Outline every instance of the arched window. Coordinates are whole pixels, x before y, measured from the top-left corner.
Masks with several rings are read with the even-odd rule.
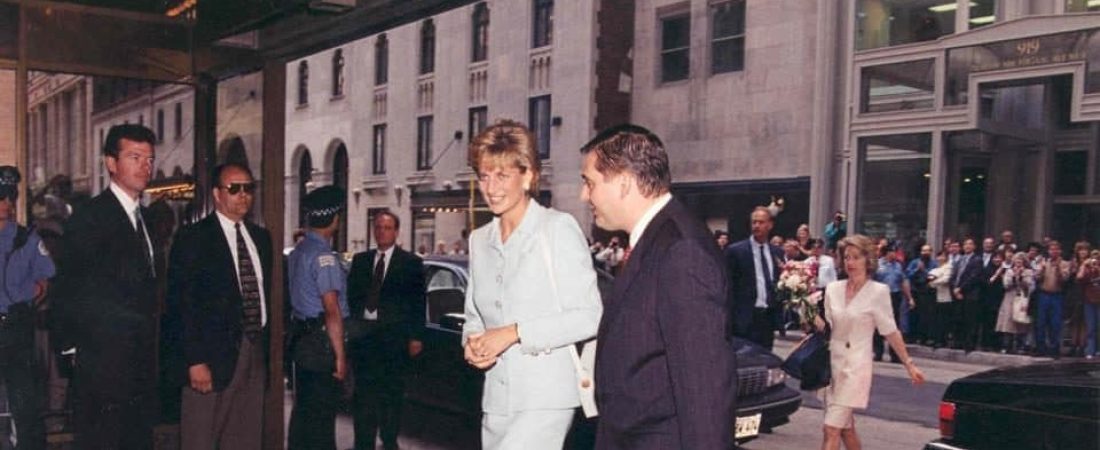
[[[387,83],[388,79],[388,41],[386,35],[383,34],[378,37],[375,47],[375,85],[383,85]]]
[[[308,149],[303,152],[299,163],[298,180],[298,195],[299,217],[299,227],[305,228],[307,221],[306,212],[304,206],[304,199],[309,190],[308,186],[312,176],[312,160]]]
[[[308,64],[305,60],[299,63],[298,70],[298,105],[306,105],[308,102],[308,85],[309,71]]]
[[[486,60],[488,55],[488,39],[490,18],[489,15],[489,10],[485,2],[481,2],[475,6],[472,18],[472,44],[471,55],[474,62]]]
[[[332,62],[332,97],[339,97],[343,95],[344,91],[344,72],[345,62],[342,49],[337,49],[334,54]]]
[[[419,66],[421,75],[434,72],[435,52],[435,29],[433,20],[429,19],[424,21],[421,30],[420,55],[420,62]]]

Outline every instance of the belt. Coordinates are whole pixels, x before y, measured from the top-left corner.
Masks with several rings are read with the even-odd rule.
[[[316,318],[302,319],[292,318],[292,325],[297,328],[307,331],[323,330],[325,326],[325,322],[323,318],[318,317]]]

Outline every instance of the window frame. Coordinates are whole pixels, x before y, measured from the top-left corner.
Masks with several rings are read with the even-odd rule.
[[[741,72],[745,70],[747,29],[747,0],[722,0],[720,1],[712,1],[708,6],[708,22],[709,27],[708,46],[710,61],[710,74],[714,75],[726,73]],[[740,8],[740,33],[721,37],[716,35],[718,14],[718,9],[723,7]],[[721,70],[716,66],[717,60],[717,46],[723,43],[740,41],[740,62],[735,67]]]
[[[382,175],[386,174],[386,136],[387,124],[383,123],[374,125],[372,129],[372,175]]]
[[[340,98],[344,96],[344,73],[346,66],[346,62],[343,53],[343,49],[336,49],[333,56],[332,65],[332,90],[331,94],[333,98]]]
[[[489,35],[489,27],[491,22],[490,11],[485,1],[475,5],[471,17],[471,62],[479,62],[488,60],[489,49],[488,47]]]
[[[388,72],[389,60],[388,37],[384,32],[376,38],[375,47],[374,62],[375,66],[374,81],[375,86],[385,86],[388,82]]]
[[[164,142],[164,133],[165,123],[164,112],[163,108],[158,108],[156,115],[156,136],[158,144]]]
[[[303,106],[308,105],[308,91],[309,71],[308,62],[304,60],[299,62],[298,67],[298,79],[297,106]]]
[[[532,27],[531,48],[535,49],[553,45],[553,23],[554,0],[532,0]]]
[[[182,120],[183,111],[182,102],[176,102],[175,105],[174,135],[174,139],[178,141],[182,138],[182,126],[183,118]]]
[[[663,84],[674,83],[688,80],[691,76],[691,18],[690,11],[682,10],[677,10],[658,16],[657,21],[657,61],[658,83]],[[687,37],[686,46],[665,49],[664,45],[665,23],[674,20],[687,20]],[[683,78],[671,79],[666,79],[665,68],[665,59],[669,54],[682,52],[687,55],[686,66]]]
[[[417,171],[427,171],[432,169],[431,163],[432,155],[432,132],[434,117],[431,115],[417,117],[417,151],[416,155],[417,159]]]
[[[472,141],[476,136],[488,126],[488,106],[477,106],[469,108],[468,113],[468,141]],[[480,115],[479,127],[475,129],[475,119]]]
[[[422,22],[420,33],[419,75],[425,75],[434,73],[436,50],[436,30],[433,19],[428,18]]]
[[[551,140],[550,133],[553,126],[552,111],[552,98],[551,94],[529,97],[528,110],[528,127],[535,139],[536,148],[540,159],[545,160],[550,158],[551,152]],[[536,123],[537,116],[541,111],[540,106],[545,102],[545,122],[540,122]]]

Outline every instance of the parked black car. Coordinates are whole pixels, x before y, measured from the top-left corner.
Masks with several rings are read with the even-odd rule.
[[[463,309],[468,275],[466,258],[431,257],[425,261],[427,294],[427,326],[423,352],[418,359],[417,380],[407,384],[406,396],[408,400],[459,413],[479,416],[483,381],[483,372],[468,365],[464,360],[460,342],[461,330],[464,322]],[[731,351],[736,351],[738,360],[738,388],[737,421],[731,428],[740,443],[749,440],[761,433],[788,422],[788,417],[800,407],[801,399],[799,393],[785,386],[786,375],[780,368],[781,358],[748,341],[737,339]],[[594,421],[580,419],[575,427],[569,448],[587,448],[590,444]],[[609,292],[614,278],[606,272],[598,271],[598,285],[602,294]]]
[[[941,438],[926,445],[925,450],[982,449],[1100,449],[1100,361],[1063,361],[994,369],[956,380],[946,390],[939,408]]]

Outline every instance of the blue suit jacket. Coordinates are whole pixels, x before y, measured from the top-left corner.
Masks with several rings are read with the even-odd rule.
[[[597,402],[600,412],[596,449],[731,449],[736,393],[736,363],[734,349],[727,333],[726,270],[722,256],[707,228],[676,199],[672,199],[652,220],[636,243],[621,275],[616,279],[613,294],[605,300],[605,312],[599,327],[595,372]]]
[[[751,238],[734,243],[726,249],[726,260],[729,267],[730,279],[730,291],[729,304],[733,316],[731,320],[734,336],[748,337],[757,295],[755,268],[758,261],[753,256]],[[771,251],[773,269],[770,288],[774,290],[781,271],[780,267],[782,259],[781,250],[776,246],[767,243],[767,248]]]

